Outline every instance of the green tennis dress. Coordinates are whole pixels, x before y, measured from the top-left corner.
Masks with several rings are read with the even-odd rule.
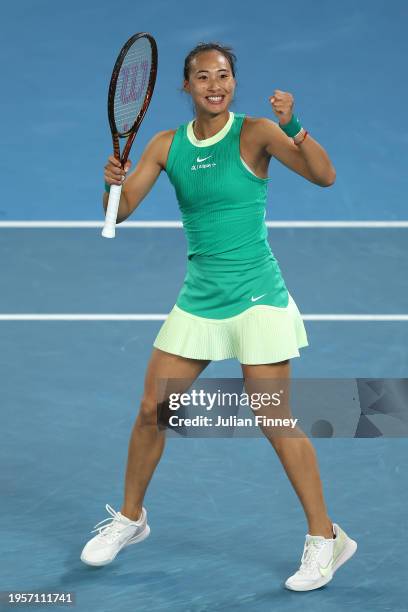
[[[284,282],[278,263],[269,246],[265,221],[268,179],[257,177],[240,157],[240,134],[245,115],[230,112],[228,121],[218,133],[204,141],[195,138],[192,121],[179,127],[174,136],[167,159],[166,172],[176,192],[188,245],[187,272],[175,305],[162,326],[154,342],[155,348],[189,358],[208,360],[236,358],[243,364],[274,363],[300,355],[298,349],[309,345],[300,313]]]

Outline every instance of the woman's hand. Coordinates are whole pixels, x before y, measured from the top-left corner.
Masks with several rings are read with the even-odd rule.
[[[114,156],[110,156],[106,165],[105,164],[104,178],[105,182],[110,185],[121,185],[125,179],[128,172],[131,166],[131,161],[127,160],[123,169],[119,160],[117,160]]]
[[[280,125],[284,125],[290,121],[293,113],[294,101],[294,96],[290,93],[279,90],[275,90],[274,95],[269,98],[273,111],[278,118]]]

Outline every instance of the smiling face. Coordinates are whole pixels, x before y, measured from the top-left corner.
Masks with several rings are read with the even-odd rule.
[[[196,109],[196,113],[202,112],[212,114],[219,114],[225,111],[233,100],[236,82],[233,76],[230,64],[227,58],[221,52],[214,50],[199,53],[191,60],[189,68],[189,80],[184,82],[184,90],[191,95]]]

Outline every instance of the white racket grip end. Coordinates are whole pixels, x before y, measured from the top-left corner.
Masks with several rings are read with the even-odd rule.
[[[102,232],[102,236],[106,238],[115,238],[115,228],[119,206],[121,193],[122,189],[122,185],[111,185],[105,219],[104,226]]]

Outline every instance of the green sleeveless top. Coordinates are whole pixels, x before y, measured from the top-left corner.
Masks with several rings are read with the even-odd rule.
[[[229,119],[222,130],[210,138],[203,140],[196,140],[191,122],[180,126],[175,133],[169,152],[166,169],[169,178],[176,192],[188,245],[187,273],[176,303],[178,307],[192,314],[208,318],[221,319],[237,315],[255,305],[268,305],[285,308],[288,304],[288,293],[278,263],[269,246],[265,221],[268,179],[257,177],[240,158],[240,134],[245,115],[230,113]]]

